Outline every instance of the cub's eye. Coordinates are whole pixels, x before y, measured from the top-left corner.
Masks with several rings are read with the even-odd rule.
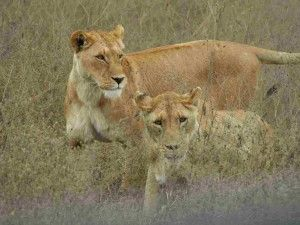
[[[94,57],[96,57],[96,58],[107,63],[105,56],[101,54],[98,55]]]
[[[124,54],[120,54],[118,55],[119,59],[123,58]]]
[[[162,124],[162,121],[160,120],[155,120],[153,123],[159,126],[163,125]]]
[[[179,122],[182,123],[186,122],[187,120],[187,118],[185,117],[179,117]]]

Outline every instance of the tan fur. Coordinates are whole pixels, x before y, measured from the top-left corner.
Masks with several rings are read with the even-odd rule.
[[[121,65],[122,49],[124,45],[122,41],[123,35],[123,28],[119,25],[112,32],[98,31],[93,31],[89,32],[79,31],[74,32],[71,36],[71,44],[75,53],[73,59],[73,67],[68,81],[67,92],[65,100],[65,112],[67,133],[72,147],[77,145],[81,142],[87,142],[96,139],[104,141],[108,141],[108,133],[109,128],[108,123],[100,108],[104,105],[103,100],[105,96],[112,97],[117,97],[121,94],[122,90],[126,84],[127,80]],[[123,78],[122,82],[118,85],[114,79],[117,78]]]
[[[211,96],[206,100],[212,102],[218,110],[233,106],[239,108],[245,108],[254,94],[256,83],[256,79],[262,63],[269,63],[280,64],[300,62],[299,54],[285,53],[271,51],[231,42],[213,41],[204,40],[155,48],[129,54],[121,59],[122,51],[124,47],[122,40],[124,29],[119,24],[115,29],[109,32],[103,31],[77,31],[72,34],[70,41],[74,51],[73,67],[69,79],[65,104],[65,115],[67,122],[67,132],[72,144],[81,141],[87,141],[97,138],[94,136],[104,136],[105,140],[113,138],[109,132],[110,126],[125,118],[133,119],[135,112],[135,107],[132,101],[133,93],[139,90],[154,96],[167,91],[187,92],[191,87],[202,86],[206,96]],[[121,89],[115,90],[117,85],[113,78],[122,77]],[[106,63],[96,58],[96,56],[105,56]]]
[[[145,127],[144,137],[146,145],[145,147],[149,158],[149,162],[145,193],[144,207],[147,213],[151,213],[156,209],[159,195],[159,185],[165,183],[169,175],[175,173],[187,176],[189,168],[191,168],[189,160],[185,159],[189,148],[190,142],[199,131],[200,138],[204,139],[203,133],[209,134],[210,138],[214,138],[218,134],[222,135],[228,129],[232,136],[223,140],[227,145],[236,146],[238,142],[242,158],[252,149],[253,141],[256,137],[246,132],[248,128],[244,126],[244,121],[250,119],[255,130],[263,133],[265,139],[269,139],[271,135],[271,129],[260,117],[251,112],[241,110],[235,111],[212,111],[208,112],[204,115],[202,109],[203,102],[200,97],[200,88],[195,88],[190,93],[183,95],[179,95],[173,92],[167,92],[152,98],[143,94],[139,94],[136,98],[136,104],[141,111]]]
[[[143,91],[151,94],[155,96],[165,91],[171,91],[175,90],[181,92],[187,92],[191,87],[200,86],[204,89],[214,102],[217,109],[222,109],[229,107],[246,108],[254,95],[257,77],[262,63],[275,64],[300,63],[300,54],[285,53],[262,49],[237,43],[218,41],[203,40],[186,43],[167,46],[150,49],[135,53],[128,54],[126,58],[141,81],[145,86]]]
[[[157,205],[160,184],[164,184],[168,176],[174,172],[178,171],[182,166],[186,168],[186,157],[190,142],[194,135],[198,132],[197,111],[198,107],[197,90],[189,94],[183,96],[172,92],[167,92],[154,98],[142,94],[138,95],[135,99],[137,106],[141,110],[145,128],[143,139],[145,143],[145,147],[148,155],[149,162],[147,178],[145,190],[145,195],[144,206],[146,213],[151,213],[156,209]],[[186,175],[183,171],[183,176]]]

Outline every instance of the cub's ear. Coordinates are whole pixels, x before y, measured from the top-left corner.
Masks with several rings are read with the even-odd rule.
[[[70,40],[72,48],[73,48],[76,53],[89,46],[94,43],[94,39],[92,35],[88,34],[87,32],[81,31],[76,31],[72,33],[71,36]]]
[[[138,91],[135,95],[134,100],[139,109],[145,112],[150,112],[152,108],[152,98],[148,95],[144,93]]]
[[[124,30],[123,26],[119,24],[119,25],[116,26],[113,31],[112,31],[114,35],[118,38],[122,40],[124,37]]]
[[[193,88],[189,93],[183,95],[185,98],[187,102],[188,103],[193,105],[198,106],[199,102],[202,92],[202,91],[200,87],[195,87],[197,88]]]

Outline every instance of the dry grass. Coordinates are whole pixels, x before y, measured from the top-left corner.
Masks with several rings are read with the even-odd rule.
[[[234,179],[225,179],[205,178],[193,186],[190,195],[184,199],[173,198],[168,201],[167,210],[161,212],[149,219],[141,216],[141,195],[135,196],[135,199],[127,198],[122,201],[102,201],[100,204],[95,201],[91,202],[90,198],[98,197],[95,195],[85,196],[85,199],[70,200],[63,204],[59,203],[51,207],[45,207],[45,205],[41,205],[41,201],[35,201],[35,210],[28,210],[29,202],[22,207],[27,210],[21,211],[11,211],[10,215],[0,218],[0,224],[81,224],[112,224],[117,225],[168,224],[176,224],[180,225],[193,224],[197,225],[216,224],[261,224],[284,225],[289,224],[294,225],[299,224],[299,189],[299,176],[292,171],[287,170],[279,173],[262,175],[263,180],[259,180],[255,177],[245,177],[237,181]],[[90,199],[88,205],[86,199]]]
[[[239,0],[210,0],[164,1],[160,0],[146,1],[131,0],[117,1],[78,0],[68,1],[55,0],[51,1],[29,0],[9,1],[0,1],[0,189],[0,214],[19,207],[16,201],[39,198],[45,196],[59,201],[66,193],[83,194],[90,191],[100,193],[111,191],[119,185],[125,155],[123,148],[116,143],[108,144],[94,143],[81,149],[71,151],[67,146],[65,136],[65,122],[63,116],[63,102],[66,83],[71,67],[72,52],[69,43],[69,35],[73,30],[94,28],[109,29],[120,23],[125,27],[125,45],[128,52],[161,45],[198,39],[212,39],[227,40],[250,44],[262,47],[287,51],[300,52],[300,2],[296,0],[243,1]],[[249,108],[266,119],[273,125],[277,138],[273,150],[266,152],[254,149],[255,154],[245,163],[236,153],[235,147],[223,152],[223,146],[208,145],[201,148],[201,153],[197,162],[199,179],[204,176],[231,177],[240,177],[246,174],[258,174],[262,172],[292,168],[298,173],[300,164],[299,147],[300,66],[266,66],[262,73],[257,96]],[[132,185],[136,187],[143,186],[145,173],[143,165],[143,153],[132,169],[133,173]],[[274,84],[279,84],[278,94],[266,99],[266,91]]]

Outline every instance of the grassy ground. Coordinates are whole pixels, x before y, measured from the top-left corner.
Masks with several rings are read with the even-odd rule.
[[[76,203],[82,198],[94,203],[102,202],[114,193],[119,184],[122,173],[124,150],[116,143],[108,144],[94,143],[79,150],[72,151],[67,147],[65,135],[65,122],[63,116],[63,103],[66,83],[72,64],[72,54],[69,42],[70,32],[79,29],[110,29],[120,22],[125,28],[125,43],[127,52],[138,50],[161,45],[199,39],[214,39],[235,41],[261,47],[282,50],[290,52],[300,52],[300,2],[296,0],[262,0],[210,0],[164,1],[160,0],[146,1],[131,0],[117,1],[80,0],[66,1],[55,0],[51,1],[37,0],[1,0],[0,5],[0,192],[0,215],[5,215],[23,208],[48,207],[54,202],[68,201]],[[299,144],[300,66],[265,66],[262,73],[257,96],[249,108],[266,119],[273,125],[277,138],[273,150],[266,153],[259,151],[245,163],[234,153],[235,149],[224,152],[210,146],[203,148],[197,165],[199,180],[209,177],[235,177],[237,184],[242,176],[249,174],[259,179],[261,173],[271,173],[289,168],[298,174],[300,165]],[[145,168],[137,164],[131,169],[135,172],[132,183],[138,188],[144,185]],[[278,94],[266,99],[265,93],[274,84],[279,84]],[[40,214],[43,221],[43,214],[52,215],[58,209],[50,209]],[[65,211],[62,216],[69,217],[69,212]],[[298,181],[298,176],[293,176],[294,182]],[[76,210],[81,211],[83,206],[78,206]],[[143,158],[142,153],[138,161],[142,162]]]
[[[260,182],[256,178],[250,177],[244,178],[239,181],[228,179],[213,179],[207,178],[192,187],[191,195],[181,200],[175,199],[169,202],[166,210],[160,212],[150,219],[141,216],[141,196],[130,198],[128,196],[126,201],[114,201],[102,202],[102,204],[93,203],[85,204],[84,202],[78,203],[71,202],[63,204],[57,204],[52,207],[35,208],[34,210],[26,211],[11,212],[10,216],[5,216],[0,219],[0,223],[4,225],[13,224],[79,224],[114,224],[118,225],[153,224],[180,224],[184,225],[189,224],[238,224],[245,225],[251,224],[294,225],[299,224],[300,220],[299,213],[300,208],[299,203],[300,198],[299,187],[299,176],[292,171],[286,170],[284,172],[262,176]]]

